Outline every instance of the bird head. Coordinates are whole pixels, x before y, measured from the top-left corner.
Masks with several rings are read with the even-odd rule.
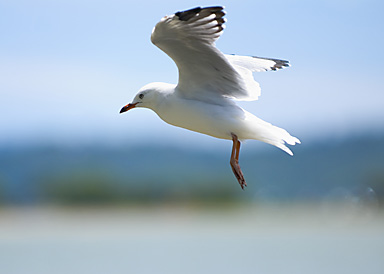
[[[147,107],[147,108],[151,106],[151,102],[153,101],[154,97],[155,90],[148,88],[144,87],[139,90],[139,91],[135,96],[132,102],[124,106],[120,111],[120,113],[123,113],[127,111],[136,107]]]
[[[132,102],[124,106],[120,111],[120,113],[123,113],[127,111],[136,107],[142,107],[149,108],[154,110],[155,109],[158,102],[159,101],[161,101],[161,97],[166,95],[171,90],[174,88],[174,85],[167,84],[163,83],[151,83],[141,88],[135,96]]]
[[[120,111],[120,113],[123,113],[127,111],[136,107],[143,107],[143,104],[146,98],[144,98],[146,94],[143,92],[139,92],[134,98],[132,102],[124,106]]]

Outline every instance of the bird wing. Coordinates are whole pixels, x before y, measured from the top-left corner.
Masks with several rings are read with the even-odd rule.
[[[174,60],[179,70],[179,82],[176,90],[186,98],[195,99],[206,101],[211,99],[214,101],[221,97],[247,101],[256,100],[261,92],[259,84],[254,80],[252,72],[257,71],[274,70],[286,66],[287,62],[282,60],[232,55],[225,55],[215,47],[215,42],[221,35],[224,29],[224,14],[223,7],[216,7],[200,8],[200,7],[176,13],[172,15],[163,17],[157,24],[152,32],[151,39],[152,43],[158,47]]]
[[[224,55],[233,66],[239,66],[247,69],[253,72],[257,72],[266,71],[272,70],[275,71],[279,69],[283,69],[284,67],[288,67],[290,66],[289,61],[271,58],[245,56],[233,55]]]
[[[248,90],[241,75],[225,56],[225,55],[216,48],[215,42],[220,36],[224,28],[223,24],[225,21],[223,7],[214,7],[202,8],[198,7],[182,12],[177,12],[172,15],[163,17],[157,24],[152,32],[151,39],[152,43],[158,47],[174,60],[179,70],[179,82],[177,87],[177,91],[187,98],[206,100],[211,97],[227,97],[242,100],[256,100],[260,89],[255,81],[252,89]]]

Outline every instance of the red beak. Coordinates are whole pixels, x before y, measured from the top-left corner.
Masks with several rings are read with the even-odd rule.
[[[137,103],[131,104],[132,103],[125,105],[120,111],[120,113],[123,113],[135,107]]]

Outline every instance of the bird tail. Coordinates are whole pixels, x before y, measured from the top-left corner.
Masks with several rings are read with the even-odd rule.
[[[256,139],[275,146],[281,149],[287,153],[292,156],[293,154],[291,150],[285,144],[292,145],[299,144],[301,143],[299,139],[295,137],[290,135],[287,131],[262,120],[252,115],[252,119],[253,137],[252,139]],[[256,121],[253,119],[257,119]]]
[[[274,129],[276,132],[274,135],[264,139],[263,141],[270,144],[275,146],[281,149],[287,153],[292,156],[293,154],[291,150],[285,145],[287,144],[292,145],[299,144],[301,143],[299,139],[295,137],[290,135],[287,131],[281,128],[271,125]]]

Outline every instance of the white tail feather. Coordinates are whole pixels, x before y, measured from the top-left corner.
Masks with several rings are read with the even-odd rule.
[[[259,118],[247,112],[247,119],[250,123],[250,126],[252,130],[252,136],[254,137],[248,139],[256,139],[275,146],[281,149],[290,155],[293,155],[292,151],[285,144],[292,145],[299,144],[301,143],[299,139],[290,135],[287,131],[262,120]]]
[[[270,126],[268,136],[263,137],[258,140],[260,140],[275,146],[281,149],[287,153],[292,156],[293,154],[291,150],[286,146],[286,144],[291,145],[300,144],[300,140],[295,137],[291,136],[286,130],[279,128],[270,124]],[[271,130],[272,128],[273,126],[273,130]]]

